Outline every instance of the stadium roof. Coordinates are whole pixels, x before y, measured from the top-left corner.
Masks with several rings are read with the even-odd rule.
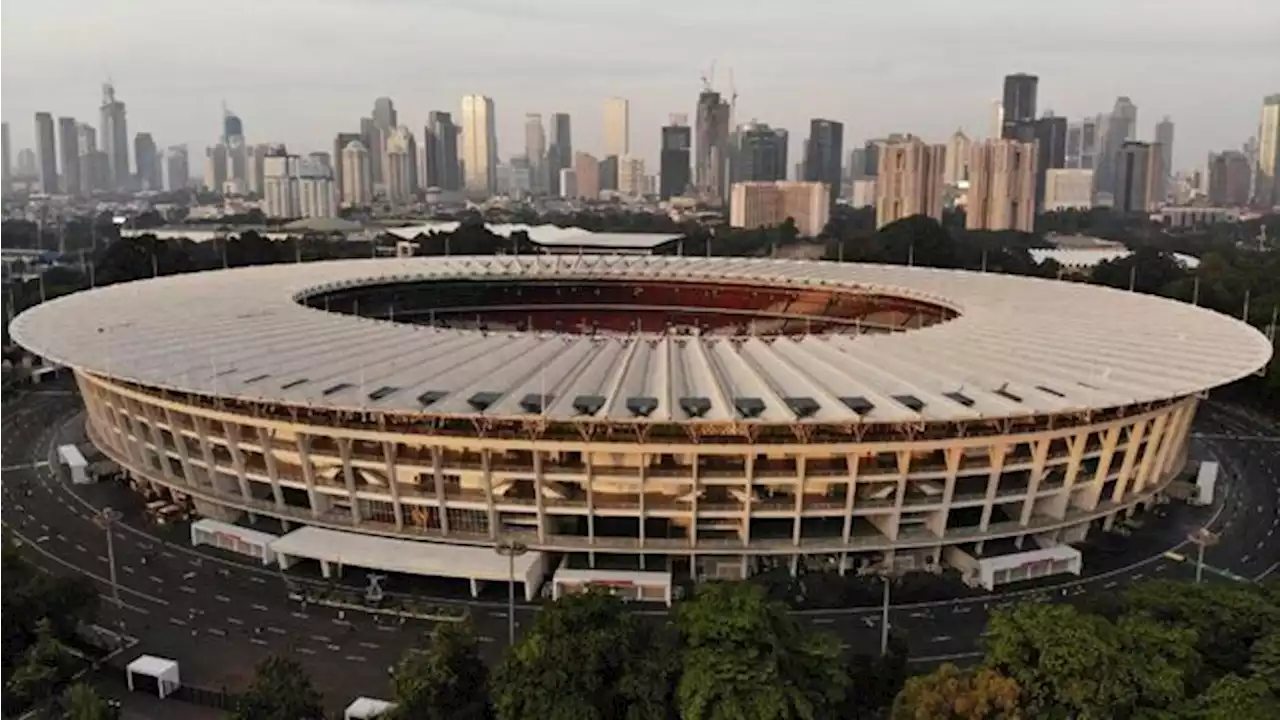
[[[696,421],[741,420],[739,399],[755,399],[765,406],[753,419],[760,422],[909,422],[1008,417],[1116,406],[1182,396],[1226,384],[1266,365],[1272,346],[1260,332],[1232,318],[1175,301],[1084,284],[963,271],[763,259],[650,256],[500,256],[378,259],[267,266],[178,275],[106,287],[54,299],[20,315],[10,328],[17,342],[56,363],[149,385],[184,391],[307,406],[457,415],[665,422],[691,420],[688,401],[697,400]],[[629,278],[832,285],[938,303],[959,311],[959,318],[894,334],[740,337],[648,334],[597,336],[445,329],[326,312],[297,304],[295,295],[348,285],[462,277],[519,278]],[[530,413],[528,397],[551,399]],[[582,407],[599,403],[589,416]]]

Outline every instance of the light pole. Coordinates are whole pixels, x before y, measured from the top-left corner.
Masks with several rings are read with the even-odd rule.
[[[881,656],[887,655],[890,627],[890,600],[891,574],[887,571],[880,573],[883,584],[883,602],[881,622]]]
[[[1214,545],[1218,542],[1218,535],[1210,531],[1206,528],[1199,528],[1188,536],[1188,540],[1197,546],[1197,559],[1195,577],[1195,583],[1200,584],[1202,579],[1204,563],[1204,555],[1206,547]]]
[[[117,611],[117,618],[122,634],[124,630],[123,607],[120,599],[115,560],[113,538],[113,528],[115,523],[121,519],[122,514],[110,507],[104,507],[95,517],[95,522],[105,529],[108,561],[109,567],[109,577],[113,598]]]
[[[508,559],[509,580],[508,593],[508,647],[513,646],[516,638],[515,627],[515,567],[514,562],[515,558],[528,552],[530,548],[525,544],[515,540],[506,539],[499,542],[495,547],[496,552]]]

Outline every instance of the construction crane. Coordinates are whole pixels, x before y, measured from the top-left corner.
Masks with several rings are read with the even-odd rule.
[[[700,76],[704,92],[712,92],[715,78],[715,61],[713,60],[710,66],[709,72]]]

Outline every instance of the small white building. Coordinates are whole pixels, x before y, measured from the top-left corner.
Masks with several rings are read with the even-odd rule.
[[[142,655],[128,664],[126,668],[126,682],[130,691],[140,691],[153,692],[161,698],[167,697],[181,687],[178,663],[174,660],[148,655]]]
[[[61,463],[67,467],[71,476],[72,483],[78,485],[88,484],[92,482],[86,471],[88,464],[83,455],[75,445],[67,444],[59,447],[57,452]]]

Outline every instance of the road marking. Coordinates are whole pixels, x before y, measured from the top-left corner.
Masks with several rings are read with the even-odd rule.
[[[1245,563],[1249,562],[1251,558],[1251,554],[1245,554],[1241,559],[1241,561]]]
[[[58,533],[54,536],[59,540],[65,542],[67,540],[64,534],[60,533]]]
[[[492,643],[497,642],[495,638],[487,636],[478,636],[477,640],[482,643]]]
[[[1132,576],[1132,580],[1139,580],[1143,578],[1145,574],[1141,573],[1136,573]]]
[[[367,662],[367,658],[363,656],[355,655],[346,655],[345,659],[352,662],[362,663]]]
[[[815,618],[812,622],[815,624],[832,624],[836,621],[831,618]]]
[[[503,611],[492,611],[489,613],[492,617],[499,618],[507,618],[507,613]]]
[[[188,580],[192,579],[196,577],[197,573],[193,571],[185,572],[182,577],[184,580]]]
[[[214,599],[220,602],[226,603],[230,603],[230,598],[226,596],[222,595],[214,595]]]
[[[104,564],[109,562],[108,558],[104,555],[97,555],[96,558],[99,562],[104,563]]]
[[[914,618],[920,619],[921,618],[925,618],[929,617],[929,613],[921,611],[917,612],[910,613],[909,617]]]
[[[258,638],[250,638],[250,642],[257,645],[267,646],[269,643],[265,640]]]
[[[266,631],[276,634],[283,635],[287,634],[287,631],[281,628],[276,627],[272,626],[268,626]]]
[[[1110,581],[1103,585],[1104,589],[1110,589],[1114,588],[1118,585],[1118,581]]]
[[[159,577],[154,575],[150,575],[149,578],[152,581],[158,584],[164,584],[164,580]]]
[[[336,644],[330,644],[325,647],[331,651],[337,652],[341,650],[341,646]]]
[[[49,468],[49,461],[40,461],[31,463],[19,465],[12,465],[0,467],[0,471],[8,472],[11,471],[19,471],[33,469]]]
[[[333,640],[329,637],[324,635],[320,635],[311,635],[310,638],[326,644],[331,642]]]
[[[377,649],[380,647],[377,643],[367,642],[361,642],[357,645],[369,649]]]
[[[196,594],[197,591],[193,588],[189,586],[184,585],[179,587],[180,590],[189,594]]]
[[[952,639],[950,635],[940,635],[932,638],[931,642],[935,643],[939,643],[948,641]]]
[[[966,606],[959,607],[953,608],[953,614],[965,614],[971,612],[972,607]]]
[[[176,618],[171,617],[169,620],[170,623],[181,626],[187,626],[188,623],[186,621]]]
[[[57,563],[99,582],[110,586],[110,582],[107,578],[79,567],[55,555],[16,531],[12,531],[13,536],[24,542],[36,552]],[[142,598],[160,605],[169,605],[169,601],[132,589],[122,584],[116,583],[119,590]]]
[[[395,632],[397,629],[397,627],[385,625],[379,625],[375,627],[380,631],[389,632]]]
[[[219,628],[207,628],[206,631],[212,634],[225,637],[227,632]]]
[[[253,582],[260,584],[265,584],[265,580],[257,576],[250,576],[249,579],[252,583]]]
[[[75,544],[74,548],[81,552],[87,553],[88,551],[86,547],[84,545],[80,544]],[[47,525],[46,528],[47,530]]]
[[[135,569],[128,565],[124,565],[120,568],[128,574],[135,574]]]
[[[269,612],[269,608],[266,606],[261,604],[252,604],[250,608],[263,612]]]
[[[170,559],[175,559],[176,555],[163,549],[160,553],[163,557]]]
[[[1256,549],[1262,549],[1264,546],[1264,542],[1260,540],[1256,545]]]
[[[309,619],[309,615],[305,613],[301,612],[295,612],[290,613],[293,617],[304,620]]]
[[[299,647],[294,650],[300,653],[308,655],[315,655],[316,651],[312,649],[304,647]]]
[[[332,621],[333,624],[345,626],[350,626],[352,622],[341,619],[334,618]]]
[[[244,621],[238,618],[232,617],[228,617],[227,620],[230,623],[236,625],[244,625]]]

